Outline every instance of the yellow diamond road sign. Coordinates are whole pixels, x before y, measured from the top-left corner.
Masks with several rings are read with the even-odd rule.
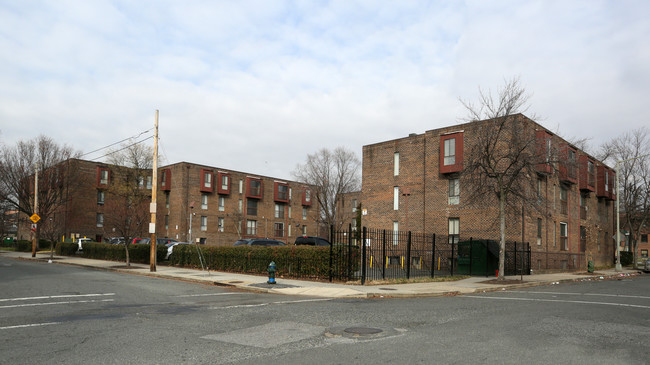
[[[31,220],[35,223],[37,223],[41,218],[37,214],[33,214],[30,218],[30,220]]]

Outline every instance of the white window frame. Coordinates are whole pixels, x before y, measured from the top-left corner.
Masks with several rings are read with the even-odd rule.
[[[221,183],[221,189],[224,190],[228,190],[229,188],[229,176],[227,175],[221,175],[222,180]]]
[[[448,200],[448,205],[458,205],[460,201],[460,182],[459,178],[451,178],[453,179],[449,179]]]
[[[203,231],[207,231],[207,216],[201,216],[200,219],[200,225],[201,223],[200,230]]]
[[[204,193],[202,194],[201,195],[201,209],[206,210],[208,209],[208,195]]]
[[[448,239],[449,243],[459,243],[459,232],[460,231],[459,227],[460,219],[458,218],[449,218],[448,221]],[[452,237],[453,237],[457,238],[452,241]]]
[[[255,220],[247,220],[246,233],[248,235],[256,235],[257,233],[257,221]]]
[[[218,210],[221,211],[225,211],[225,197],[221,196],[220,196],[218,200]]]
[[[307,209],[303,207],[302,219],[305,220],[307,219]]]
[[[444,165],[446,166],[455,165],[456,161],[455,160],[456,155],[455,151],[456,145],[456,141],[455,137],[453,138],[449,138],[444,140]]]
[[[212,173],[210,172],[204,172],[204,187],[207,188],[211,188],[212,186]]]
[[[224,218],[222,217],[218,217],[218,232],[224,232]]]
[[[398,245],[399,243],[399,222],[397,221],[393,221],[393,245]]]
[[[395,152],[394,155],[394,176],[399,176],[399,172],[400,156],[399,152]]]
[[[395,211],[399,210],[399,187],[397,186],[395,186],[393,191],[394,193],[393,206],[393,210]]]
[[[99,227],[103,227],[104,223],[104,214],[102,213],[97,213],[96,218],[96,226]]]
[[[98,190],[97,199],[97,204],[100,205],[104,205],[105,203],[105,192],[102,190]]]
[[[238,188],[239,194],[242,194],[243,192],[243,179],[241,179],[239,180],[239,184]]]

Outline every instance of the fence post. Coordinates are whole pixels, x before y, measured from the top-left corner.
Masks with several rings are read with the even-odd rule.
[[[329,263],[329,282],[332,282],[333,276],[333,267],[332,269],[333,263],[333,255],[334,237],[334,226],[332,223],[330,226],[330,234],[329,239],[330,237]]]
[[[386,259],[387,261],[386,252],[386,231],[385,229],[381,232],[383,232],[382,236],[382,279],[385,279],[385,272],[387,264]]]
[[[530,245],[528,242],[528,275],[532,274],[531,273],[531,270],[532,258]]]
[[[486,263],[485,267],[486,277],[489,277],[489,240],[484,240],[486,249],[486,255],[485,257]]]
[[[452,241],[451,246],[451,255],[450,270],[450,274],[453,278],[454,274],[454,269],[453,271],[454,263],[454,244]]]
[[[435,268],[435,245],[436,237],[435,232],[432,236],[432,251],[431,270],[431,278],[434,278]]]
[[[412,239],[411,235],[411,231],[408,231],[407,244],[407,274],[406,272],[407,279],[410,279],[411,257],[411,246],[412,242],[411,239]]]
[[[348,247],[347,268],[347,279],[350,280],[352,275],[352,260],[351,262],[352,251],[351,246],[352,248],[352,228],[351,224],[349,224],[348,235]]]
[[[470,237],[470,241],[469,258],[469,274],[471,277],[472,273],[472,260],[473,246],[473,242],[472,237]]]
[[[365,285],[366,273],[366,254],[367,256],[366,248],[367,229],[366,229],[365,225],[362,230],[362,243],[361,241],[362,249],[362,266],[361,281],[361,285]]]

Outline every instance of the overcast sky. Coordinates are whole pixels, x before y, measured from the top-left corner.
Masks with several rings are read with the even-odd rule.
[[[287,179],[298,163],[319,149],[345,146],[361,155],[361,146],[455,124],[466,114],[457,98],[476,100],[479,86],[497,91],[506,78],[518,77],[532,96],[530,110],[543,117],[541,124],[566,137],[589,137],[593,146],[625,131],[649,124],[647,110],[650,103],[650,1],[569,1],[273,1],[122,1],[58,0],[52,1],[0,0],[0,142],[9,145],[44,134],[86,153],[153,128],[156,108],[160,110],[160,150],[164,165],[184,161]],[[83,157],[90,160],[102,156],[100,152]]]

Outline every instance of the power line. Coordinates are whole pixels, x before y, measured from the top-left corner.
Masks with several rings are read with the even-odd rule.
[[[132,139],[136,139],[142,135],[151,131],[154,128],[151,128],[151,129],[143,131],[137,135],[130,137],[127,138],[122,140],[100,148],[95,150],[81,155],[80,157],[82,157],[102,150],[113,146],[128,140]],[[110,155],[111,153],[107,154]],[[107,156],[105,155],[106,156],[101,156],[103,157]],[[151,137],[150,137],[148,138],[153,138]],[[97,158],[95,159],[100,159],[98,158]]]
[[[107,156],[109,156],[118,152],[122,151],[138,144],[154,138],[154,136],[150,136],[140,141],[138,141],[130,145],[124,147],[118,150],[113,151],[106,154],[102,156],[93,159],[90,161],[95,161]]]

